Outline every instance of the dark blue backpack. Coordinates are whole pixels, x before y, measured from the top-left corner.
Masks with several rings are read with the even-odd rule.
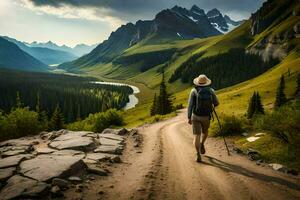
[[[197,92],[197,93],[195,101],[195,106],[193,112],[195,115],[200,116],[211,116],[211,114],[213,111],[213,100],[212,91],[210,87],[197,87],[195,88]]]

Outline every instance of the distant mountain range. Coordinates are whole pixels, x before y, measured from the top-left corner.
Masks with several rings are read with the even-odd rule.
[[[29,54],[35,58],[48,65],[55,64],[59,64],[65,62],[71,61],[79,57],[67,51],[65,51],[59,50],[46,47],[36,46],[30,46],[23,42],[16,40],[16,39],[4,36],[3,38],[15,44],[22,50]]]
[[[46,71],[48,70],[48,66],[35,58],[19,48],[17,45],[1,37],[0,38],[0,68],[4,68],[11,69],[26,71]]]
[[[170,42],[176,40],[183,40],[197,38],[204,38],[219,35],[228,32],[239,25],[244,21],[235,21],[226,15],[224,16],[218,9],[213,9],[205,13],[204,10],[194,5],[189,10],[183,7],[175,6],[172,8],[163,10],[157,14],[153,20],[137,21],[135,24],[129,23],[120,27],[114,32],[112,32],[108,39],[100,44],[88,54],[85,55],[74,61],[60,65],[61,68],[68,69],[96,65],[100,63],[106,63],[110,62],[129,48],[137,44],[158,44],[166,42]]]
[[[72,48],[68,46],[64,45],[60,46],[56,44],[51,41],[49,41],[45,43],[41,43],[34,41],[36,42],[29,43],[25,43],[27,46],[32,47],[38,47],[47,48],[55,50],[63,51],[68,52],[75,55],[76,56],[80,57],[81,56],[88,53],[92,50],[98,45],[96,44],[93,45],[79,44]]]

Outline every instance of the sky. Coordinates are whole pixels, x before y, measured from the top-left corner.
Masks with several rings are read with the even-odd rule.
[[[228,15],[234,20],[246,19],[259,8],[264,0],[0,0],[0,35],[3,35],[15,38],[21,41],[30,42],[36,41],[41,42],[46,42],[50,40],[60,45],[65,44],[72,47],[79,43],[92,44],[99,43],[108,38],[111,32],[116,30],[120,25],[139,20],[153,19],[158,12],[167,8],[172,8],[175,4],[189,9],[192,5],[196,5],[206,11],[213,8],[217,8],[223,13]]]

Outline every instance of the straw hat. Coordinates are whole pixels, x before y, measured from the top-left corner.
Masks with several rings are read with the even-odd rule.
[[[202,74],[200,75],[193,80],[193,83],[197,86],[207,86],[211,84],[211,80],[209,78],[208,79],[206,75]]]

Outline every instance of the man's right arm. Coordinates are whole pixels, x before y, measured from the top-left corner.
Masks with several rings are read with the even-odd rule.
[[[188,116],[187,116],[189,120],[191,119],[193,107],[194,107],[194,94],[193,89],[192,89],[189,96],[188,105]]]
[[[212,95],[213,103],[215,107],[219,105],[219,101],[215,93],[214,89],[210,89],[212,90]]]

